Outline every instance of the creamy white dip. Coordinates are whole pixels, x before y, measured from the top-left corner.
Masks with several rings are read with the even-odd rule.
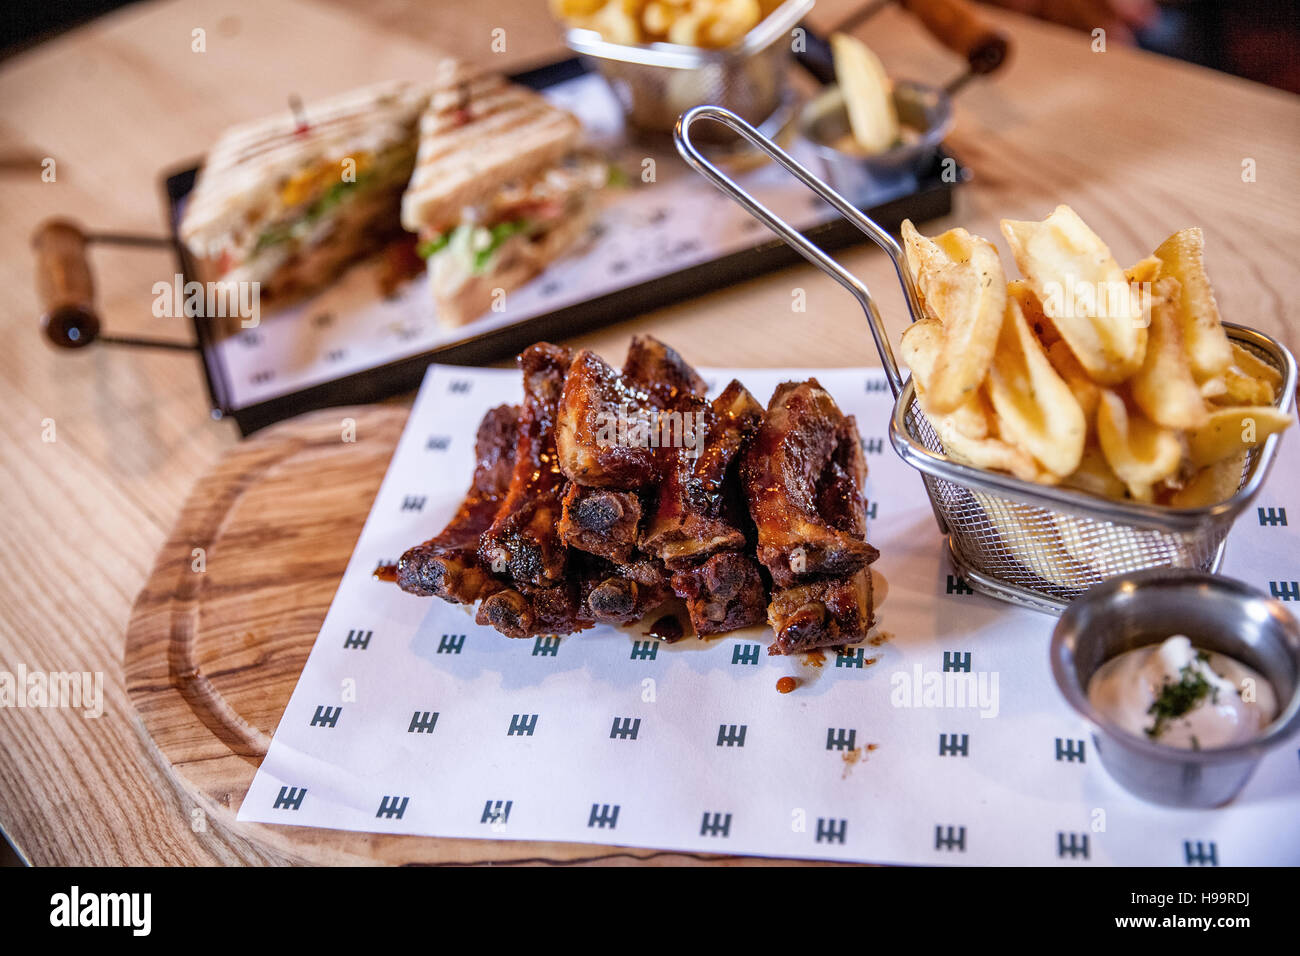
[[[1129,733],[1169,746],[1187,749],[1210,749],[1245,742],[1259,735],[1278,713],[1274,689],[1258,672],[1230,657],[1194,648],[1187,636],[1175,635],[1161,643],[1124,652],[1101,665],[1088,683],[1088,698],[1096,709]]]

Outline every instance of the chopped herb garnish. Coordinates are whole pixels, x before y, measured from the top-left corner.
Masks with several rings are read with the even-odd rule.
[[[1178,682],[1166,680],[1159,694],[1146,713],[1156,716],[1153,725],[1145,730],[1146,734],[1154,739],[1159,737],[1168,721],[1184,716],[1208,696],[1217,697],[1217,691],[1199,671],[1188,664],[1180,668],[1180,678]]]
[[[618,165],[614,163],[608,164],[607,186],[612,187],[620,188],[628,185],[629,180],[625,171]]]

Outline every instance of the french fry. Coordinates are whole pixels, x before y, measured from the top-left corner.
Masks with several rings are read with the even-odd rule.
[[[1258,357],[1248,349],[1236,343],[1231,343],[1233,365],[1246,375],[1252,378],[1266,382],[1274,394],[1281,387],[1283,380],[1282,372],[1269,363]]]
[[[1182,457],[1182,445],[1175,433],[1130,413],[1122,397],[1110,389],[1102,389],[1097,412],[1097,431],[1100,447],[1109,466],[1125,485],[1134,500],[1149,503],[1154,500],[1154,485],[1178,472]]]
[[[1214,295],[1203,265],[1203,235],[1199,226],[1178,231],[1167,239],[1154,251],[1162,264],[1162,273],[1178,280],[1180,288],[1179,313],[1185,345],[1193,373],[1199,383],[1222,375],[1232,361],[1232,352],[1229,340],[1222,326]]]
[[[1062,481],[1062,486],[1105,498],[1119,499],[1125,496],[1126,486],[1112,470],[1097,442],[1090,442],[1085,445],[1078,468]],[[1100,402],[1100,392],[1096,398]]]
[[[1059,333],[1052,322],[1043,311],[1042,305],[1026,281],[1021,278],[1007,282],[1007,295],[1019,304],[1025,317],[1044,348],[1049,348],[1061,340]]]
[[[1248,452],[1242,450],[1201,469],[1179,490],[1172,495],[1169,501],[1170,506],[1178,508],[1194,508],[1217,504],[1233,496],[1240,486]]]
[[[1187,432],[1188,458],[1193,467],[1204,467],[1244,451],[1249,452],[1271,435],[1280,431],[1292,424],[1293,416],[1272,406],[1241,406],[1216,409],[1209,414],[1204,424]]]
[[[876,54],[862,42],[844,33],[833,33],[830,38],[835,73],[847,110],[853,139],[862,150],[871,155],[888,151],[900,138],[900,126],[893,98],[892,83]]]
[[[1025,319],[1018,303],[1013,299],[1007,303],[1002,327],[989,373],[988,393],[997,417],[999,434],[1006,440],[1025,451],[1059,479],[1071,474],[1079,466],[1087,431],[1084,414],[1071,389],[1057,373]]]
[[[701,32],[702,46],[719,49],[729,46],[736,42],[758,23],[763,14],[758,0],[715,0],[706,9],[703,19]]]
[[[928,390],[943,341],[942,323],[935,319],[923,319],[911,325],[904,333],[900,347],[903,360],[912,371],[923,410],[930,416]],[[973,397],[948,415],[952,425],[966,437],[976,440],[984,439],[990,433],[989,418],[986,409],[987,403],[978,395]]]
[[[1001,227],[1020,270],[1043,305],[1043,309],[1094,381],[1105,386],[1123,382],[1141,366],[1146,344],[1146,319],[1141,302],[1107,247],[1070,207],[1061,205],[1043,222],[1002,220]]]
[[[642,31],[633,11],[626,10],[621,2],[609,2],[587,18],[585,25],[599,33],[602,38],[612,43],[628,45],[640,43],[642,39]]]
[[[1203,397],[1192,372],[1184,346],[1178,312],[1179,290],[1177,279],[1163,278],[1155,284],[1147,346],[1143,365],[1131,379],[1131,390],[1135,401],[1149,419],[1158,425],[1174,429],[1189,429],[1203,424],[1208,417]]]
[[[1154,283],[1160,276],[1163,265],[1159,259],[1153,255],[1142,260],[1125,270],[1125,277],[1129,284],[1140,283]]]
[[[1101,389],[1087,375],[1085,371],[1064,340],[1058,340],[1047,349],[1047,356],[1053,367],[1069,387],[1089,424],[1094,421]]]
[[[1055,477],[1042,471],[1030,455],[997,437],[989,436],[982,439],[974,439],[962,432],[951,415],[931,415],[928,419],[944,446],[946,453],[954,460],[980,468],[1006,472],[1024,480],[1051,484]]]
[[[1210,399],[1216,404],[1230,406],[1253,405],[1268,405],[1273,403],[1275,399],[1274,389],[1266,380],[1248,375],[1235,365],[1231,365],[1224,373],[1222,379],[1213,380],[1223,382],[1223,391]]]
[[[994,435],[992,426],[993,410],[982,389],[951,413],[943,414],[930,411],[928,387],[943,344],[941,323],[934,319],[923,319],[911,325],[904,333],[900,349],[903,359],[911,370],[919,401],[947,454],[955,460],[978,467],[1004,471],[1026,480],[1042,480],[1046,477],[1031,456]]]
[[[909,221],[903,223],[903,235],[909,263],[928,312],[943,323],[943,344],[927,389],[931,409],[940,415],[954,411],[974,394],[987,374],[996,347],[1006,304],[1006,282],[995,247],[963,229],[954,229],[930,240],[919,235]]]

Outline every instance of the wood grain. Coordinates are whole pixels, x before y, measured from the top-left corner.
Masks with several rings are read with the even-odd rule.
[[[552,59],[562,51],[544,0],[481,0],[473,4],[404,0],[191,0],[138,3],[0,64],[0,278],[3,288],[0,364],[0,515],[0,666],[103,672],[108,709],[95,721],[69,710],[0,712],[0,827],[34,864],[283,863],[299,856],[215,815],[202,833],[191,828],[194,798],[171,783],[136,730],[121,663],[129,612],[192,486],[238,441],[230,425],[209,420],[200,370],[190,357],[93,349],[57,354],[39,336],[29,235],[41,219],[64,214],[96,227],[148,232],[162,229],[158,175],[195,157],[227,124],[282,107],[290,91],[313,97],[385,77],[419,75],[440,46],[504,68]],[[1293,179],[1300,148],[1300,107],[1293,96],[1119,46],[1094,54],[1089,37],[989,9],[1016,44],[1006,70],[963,91],[950,144],[974,173],[949,221],[996,240],[998,218],[1041,218],[1058,202],[1069,202],[1129,263],[1177,228],[1198,223],[1205,229],[1208,263],[1223,314],[1300,346],[1295,305],[1300,284],[1291,256],[1300,242],[1300,197]],[[877,364],[865,323],[848,294],[808,266],[799,266],[623,322],[572,342],[618,356],[634,331],[653,331],[705,365],[818,367]],[[150,315],[151,284],[175,270],[164,252],[93,250],[99,312],[115,334],[187,338],[184,322]],[[895,75],[943,83],[961,64],[901,12],[891,8],[858,30]],[[884,255],[862,246],[843,259],[873,289],[896,336],[904,326],[902,300]],[[859,0],[819,0],[812,24],[832,23]],[[507,53],[490,52],[491,29],[507,28]],[[41,181],[40,160],[57,160],[57,182]],[[806,292],[808,313],[789,312],[794,288]],[[206,53],[191,51],[192,30],[206,29]],[[1255,160],[1257,182],[1241,181],[1244,159]]]

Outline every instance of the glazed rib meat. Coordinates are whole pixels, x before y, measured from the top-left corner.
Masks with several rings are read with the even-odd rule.
[[[593,618],[599,623],[623,625],[636,621],[668,599],[671,592],[662,566],[655,561],[641,560],[631,564],[611,565],[603,569],[597,567],[591,576],[592,586],[587,595],[586,604]]]
[[[649,395],[629,384],[622,375],[589,350],[583,350],[575,356],[564,384],[557,420],[557,445],[563,472],[572,481],[583,486],[629,489],[652,483],[655,477],[654,452],[650,439],[654,416]]]
[[[854,643],[865,637],[873,623],[872,585],[870,568],[865,568],[849,576],[825,578],[774,591],[768,610],[768,620],[777,637],[768,650],[768,654],[793,654],[821,647]]]
[[[579,582],[565,580],[552,586],[539,588],[524,586],[517,588],[506,587],[491,594],[482,601],[476,615],[476,623],[493,627],[505,636],[518,639],[553,634],[560,635],[573,633],[593,626],[595,620],[586,609]]]
[[[628,383],[646,393],[656,408],[681,410],[692,406],[694,400],[703,400],[708,390],[705,381],[676,351],[652,336],[636,335],[631,341],[623,369],[623,376]]]
[[[758,540],[757,556],[770,572],[775,586],[788,587],[813,576],[848,576],[874,561],[879,552],[865,541],[865,511],[861,491],[866,471],[854,418],[842,414],[831,397],[814,378],[802,383],[785,383],[778,387],[770,402],[766,420],[743,458],[742,478]]]
[[[690,426],[690,447],[662,449],[665,468],[659,487],[655,509],[642,539],[641,548],[673,568],[700,561],[720,551],[743,549],[747,540],[740,526],[746,519],[734,476],[728,481],[733,461],[763,421],[763,409],[740,382],[733,380],[719,397],[710,404],[699,403]]]
[[[559,528],[560,537],[571,547],[618,562],[626,562],[632,559],[637,540],[642,513],[642,503],[638,492],[599,488],[589,488],[570,482],[563,503],[563,510]]]
[[[557,532],[567,482],[559,467],[555,441],[555,419],[565,376],[572,358],[568,349],[541,342],[524,351],[518,358],[524,381],[524,401],[520,416],[514,465],[507,493],[490,527],[480,536],[479,559],[495,574],[517,583],[545,588],[560,582],[564,577],[567,549]]]
[[[470,489],[450,522],[437,536],[405,552],[397,564],[397,582],[402,589],[420,596],[436,596],[452,603],[471,603],[501,587],[478,560],[477,551],[480,536],[491,524],[506,494],[513,471],[519,411],[517,406],[503,405],[492,409],[485,415],[478,428],[475,447],[476,464]]]
[[[816,380],[780,385],[766,411],[737,380],[710,403],[705,382],[675,351],[649,336],[634,337],[621,372],[594,355],[539,342],[518,357],[524,381],[523,405],[494,408],[478,427],[474,480],[457,513],[438,536],[404,553],[397,568],[397,582],[411,593],[478,605],[476,620],[512,638],[574,633],[601,624],[623,626],[639,620],[675,595],[683,601],[697,635],[708,636],[768,621],[776,634],[768,653],[787,654],[859,641],[873,624],[871,563],[878,553],[865,541],[864,460],[855,421],[843,414]]]
[[[767,592],[757,564],[748,554],[736,551],[724,551],[710,557],[700,565],[673,573],[671,581],[675,593],[685,600],[692,625],[699,635],[719,634],[762,622],[767,601]]]

